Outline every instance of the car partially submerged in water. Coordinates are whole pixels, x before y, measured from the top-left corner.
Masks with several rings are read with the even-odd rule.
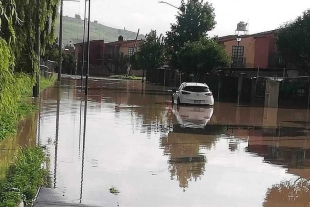
[[[192,83],[186,83],[186,82],[181,84],[178,90],[174,91],[174,93],[172,96],[172,104],[178,104],[176,105],[184,104],[205,105],[213,106],[214,104],[214,97],[207,84],[201,83],[196,83],[190,82]]]

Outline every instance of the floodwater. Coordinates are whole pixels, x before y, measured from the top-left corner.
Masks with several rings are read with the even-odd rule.
[[[64,80],[61,87],[48,88],[42,95],[41,108],[38,117],[38,130],[37,140],[39,144],[46,147],[49,158],[47,165],[51,177],[49,187],[54,188],[69,202],[96,206],[155,207],[210,206],[214,207],[285,206],[309,206],[310,200],[310,165],[309,114],[308,110],[290,109],[276,109],[241,106],[231,103],[216,103],[213,108],[184,106],[176,107],[171,105],[171,96],[166,94],[164,88],[158,86],[144,85],[137,81],[101,80],[91,80],[89,94],[87,101],[81,93],[80,80]],[[113,187],[120,192],[115,195],[108,190]]]

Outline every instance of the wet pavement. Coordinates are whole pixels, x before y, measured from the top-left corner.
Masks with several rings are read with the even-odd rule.
[[[43,187],[36,206],[60,205],[60,201],[67,205],[80,204],[87,206],[146,206],[151,207],[165,206],[169,207],[196,206],[229,207],[236,206],[309,206],[310,200],[310,168],[309,111],[300,109],[275,109],[259,107],[239,106],[233,103],[215,103],[214,108],[185,106],[177,107],[170,104],[171,97],[162,86],[143,85],[138,81],[126,81],[102,79],[90,81],[89,97],[85,100],[79,80],[64,80],[60,89],[56,87],[47,89],[42,96],[41,108],[38,117],[37,143],[45,147],[49,158],[46,166],[50,172],[49,189]],[[112,186],[120,192],[113,195],[109,190]]]

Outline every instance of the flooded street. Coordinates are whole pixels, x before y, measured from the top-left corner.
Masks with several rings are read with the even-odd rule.
[[[79,80],[64,80],[61,87],[48,88],[42,95],[42,100],[38,114],[37,141],[41,146],[46,146],[49,158],[47,165],[51,176],[49,187],[57,190],[68,203],[81,203],[86,205],[135,207],[140,206],[156,207],[209,206],[215,207],[264,206],[309,206],[310,198],[310,168],[309,111],[299,109],[276,109],[257,107],[238,106],[232,103],[216,103],[213,108],[185,106],[177,107],[171,105],[171,96],[160,86],[143,85],[138,81],[103,80],[91,80],[88,100],[84,99]],[[115,187],[120,192],[115,195],[108,190]]]

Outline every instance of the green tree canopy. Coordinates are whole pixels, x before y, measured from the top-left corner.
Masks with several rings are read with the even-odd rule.
[[[171,25],[171,31],[167,32],[166,44],[170,47],[175,51],[179,51],[183,47],[186,42],[191,41],[198,41],[203,38],[207,37],[207,32],[212,30],[216,26],[214,8],[208,2],[204,2],[204,0],[190,0],[186,3],[182,0],[181,5],[179,9],[180,10],[177,16],[177,23]]]
[[[163,38],[160,34],[158,37],[156,31],[151,31],[147,36],[146,34],[146,39],[140,46],[140,51],[137,52],[131,59],[131,65],[132,65],[134,69],[153,70],[154,70],[164,65],[165,59],[165,47],[163,42]],[[142,67],[140,68],[135,68],[137,67]]]
[[[215,69],[219,67],[224,67],[229,66],[230,60],[222,46],[216,42],[212,40],[206,39],[201,40],[193,42],[188,42],[183,46],[178,54],[178,60],[180,63],[180,69],[184,72],[190,74],[192,73],[198,77],[203,74],[208,73]]]
[[[55,39],[54,35],[55,31],[55,25],[57,17],[57,11],[59,0],[18,0],[6,0],[0,2],[0,36],[10,44],[11,51],[15,58],[15,71],[22,72],[32,73],[38,69],[36,64],[37,56],[36,52],[37,26],[40,25],[41,49],[41,55],[45,55],[46,49],[51,47],[53,44]],[[10,41],[15,39],[17,41]]]
[[[300,16],[294,21],[286,24],[281,27],[278,32],[277,37],[277,44],[279,52],[283,57],[287,63],[288,67],[294,66],[309,73],[310,71],[310,10],[307,10]]]

